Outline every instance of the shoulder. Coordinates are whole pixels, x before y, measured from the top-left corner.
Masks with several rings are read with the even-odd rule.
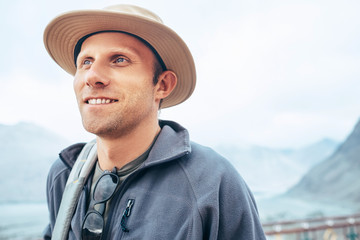
[[[73,166],[76,160],[82,149],[85,145],[85,143],[76,143],[66,148],[59,153],[59,157],[64,164],[69,168],[71,169]]]
[[[192,150],[187,159],[180,162],[187,175],[197,202],[197,206],[202,219],[206,234],[210,236],[217,236],[218,239],[233,239],[235,235],[241,239],[265,239],[262,230],[258,215],[256,203],[252,193],[248,186],[238,172],[228,160],[212,149],[192,142],[191,148]]]
[[[187,176],[193,187],[195,192],[201,195],[206,194],[210,191],[227,193],[238,191],[238,197],[245,197],[249,196],[249,188],[234,166],[224,157],[211,148],[192,142],[191,145],[191,153],[184,159],[180,163],[187,174]]]
[[[209,147],[193,142],[191,142],[191,153],[193,158],[200,159],[206,159],[206,161],[214,162],[212,163],[214,164],[230,164],[227,159],[226,159],[221,155],[213,149]]]
[[[240,177],[239,173],[234,167],[228,160],[213,149],[209,147],[204,146],[194,142],[191,142],[191,152],[188,157],[188,161],[184,161],[187,166],[191,169],[197,169],[197,171],[203,171],[211,174],[211,178],[222,177],[228,176],[231,177],[236,177],[236,178]]]
[[[57,185],[65,185],[66,182],[72,168],[78,156],[82,149],[85,144],[83,143],[78,143],[70,146],[66,148],[59,153],[59,158],[56,159],[56,160],[52,165],[49,171],[48,178],[48,192],[52,192],[54,187]]]

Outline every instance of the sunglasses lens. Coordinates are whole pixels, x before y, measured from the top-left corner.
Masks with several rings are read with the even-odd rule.
[[[97,202],[102,202],[106,201],[112,196],[116,189],[118,181],[118,177],[115,175],[111,174],[108,174],[104,175],[99,179],[94,191],[94,200]]]
[[[82,232],[82,239],[100,239],[103,229],[104,225],[104,221],[102,216],[99,213],[95,212],[90,212],[86,217],[86,218],[84,221]]]

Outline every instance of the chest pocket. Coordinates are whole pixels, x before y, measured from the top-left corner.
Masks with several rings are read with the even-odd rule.
[[[172,239],[176,240],[191,239],[191,230],[194,217],[196,213],[190,203],[183,198],[172,195],[166,196],[162,195],[160,196],[154,193],[148,193],[145,197],[140,199],[132,198],[134,201],[131,209],[131,213],[125,220],[125,225],[124,222],[124,217],[121,216],[122,219],[118,219],[117,224],[113,229],[113,236],[117,233],[121,232],[122,237],[118,236],[113,239],[122,239],[126,240],[133,239],[143,239],[149,240],[153,239],[160,240],[167,240]],[[125,226],[127,231],[123,231]]]

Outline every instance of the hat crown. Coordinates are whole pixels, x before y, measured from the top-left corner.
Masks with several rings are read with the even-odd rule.
[[[118,12],[130,15],[135,15],[141,17],[143,17],[160,23],[164,23],[163,22],[159,16],[152,12],[144,8],[139,7],[134,5],[122,4],[117,4],[119,5],[114,5],[106,7],[103,9],[106,10],[111,11]]]

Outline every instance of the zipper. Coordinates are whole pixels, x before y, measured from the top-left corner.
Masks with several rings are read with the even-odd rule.
[[[115,194],[112,199],[113,204],[110,204],[108,212],[109,213],[108,217],[108,221],[106,222],[103,234],[101,238],[101,240],[103,240],[107,239],[109,231],[114,223],[114,221],[109,220],[113,218],[114,210],[116,206],[115,201],[117,204],[121,198],[126,190],[127,190],[128,186],[132,180],[136,178],[142,171],[146,170],[151,167],[158,165],[158,163],[153,164],[145,165],[144,165],[136,170],[136,171],[128,176],[121,184],[119,188]],[[178,155],[168,159],[167,161],[170,161],[174,159],[181,158],[187,155],[189,155],[189,150]],[[133,199],[129,199],[127,205],[128,207],[130,200],[132,200],[132,204],[129,209],[128,213],[129,217],[131,213],[131,209],[135,200]],[[122,224],[121,222],[121,226],[122,228]],[[124,230],[123,233],[125,232]]]
[[[124,180],[121,184],[115,195],[113,196],[112,200],[112,204],[110,204],[108,212],[109,214],[107,219],[108,219],[105,226],[103,234],[101,238],[103,240],[107,239],[109,231],[114,223],[114,221],[109,220],[112,219],[114,214],[114,210],[118,208],[115,203],[121,202],[120,201],[122,196],[126,189],[129,184],[130,180],[135,178],[135,177],[144,169],[140,168],[133,173]],[[134,199],[129,199],[128,201],[125,209],[123,215],[126,211],[128,209],[127,213],[126,215],[130,216],[133,205],[135,201]],[[121,218],[121,229],[123,225],[122,221],[123,221]]]

